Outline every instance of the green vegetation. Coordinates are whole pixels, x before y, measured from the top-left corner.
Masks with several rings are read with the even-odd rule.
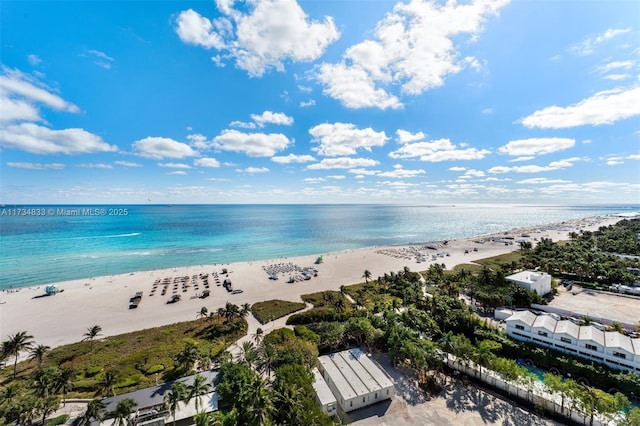
[[[198,421],[202,424],[243,425],[274,424],[330,426],[334,423],[318,408],[314,400],[313,377],[309,369],[316,364],[318,353],[314,344],[288,329],[277,329],[254,344],[246,341],[242,348],[242,361],[238,363],[226,362],[221,367],[218,378],[217,391],[221,397],[220,412],[200,415]],[[304,336],[311,337],[310,331],[299,329]]]
[[[249,306],[241,308],[228,302],[225,307],[213,312],[206,319],[180,323],[99,339],[100,326],[90,327],[81,342],[52,349],[34,343],[32,337],[24,331],[9,337],[2,343],[2,358],[15,361],[0,374],[0,424],[7,423],[27,424],[39,417],[43,419],[59,406],[61,399],[76,397],[110,396],[153,385],[160,378],[164,381],[192,374],[195,368],[208,370],[212,362],[227,357],[225,349],[240,337],[246,334],[247,324],[244,318],[248,313]],[[134,408],[123,404],[110,417],[126,419],[127,411]],[[27,361],[16,363],[16,353],[27,352],[31,354]]]
[[[279,300],[268,300],[270,301],[258,302],[251,306],[251,310],[256,319],[262,324],[272,321],[290,314],[305,308],[305,303]]]
[[[598,231],[574,233],[570,234],[571,240],[563,244],[556,243],[549,239],[542,239],[534,249],[527,252],[520,263],[523,268],[538,268],[551,274],[555,277],[579,281],[581,285],[596,288],[606,289],[608,285],[615,283],[632,283],[640,279],[629,270],[640,267],[640,261],[632,258],[623,259],[612,253],[623,253],[633,255],[640,255],[640,218],[631,220],[623,220],[615,225],[607,227],[601,227]]]

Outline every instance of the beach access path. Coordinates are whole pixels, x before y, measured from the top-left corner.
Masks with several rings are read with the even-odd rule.
[[[230,302],[240,306],[273,299],[300,301],[300,295],[327,290],[338,290],[340,286],[364,282],[363,271],[370,270],[372,279],[407,267],[414,271],[426,270],[433,263],[445,264],[448,269],[460,264],[517,250],[518,244],[506,245],[504,241],[494,241],[490,238],[513,236],[517,240],[525,233],[531,241],[549,237],[555,241],[567,239],[570,231],[596,230],[600,227],[615,223],[621,218],[613,216],[597,216],[586,219],[523,229],[515,229],[490,236],[421,244],[409,246],[376,247],[340,252],[251,262],[183,267],[100,277],[57,283],[58,288],[65,291],[44,298],[45,285],[20,289],[15,292],[0,292],[0,339],[24,330],[34,336],[35,343],[54,347],[79,341],[91,326],[100,325],[103,337],[195,319],[203,306],[212,312]],[[200,274],[209,274],[210,296],[201,300],[195,296],[199,293],[192,287],[178,290],[182,298],[179,302],[167,304],[172,292],[163,295],[158,290],[151,296],[152,285],[159,279],[191,276]],[[288,284],[289,273],[282,273],[277,280],[271,280],[263,268],[279,264],[317,267],[318,277]],[[231,280],[234,289],[242,289],[243,293],[231,294],[211,278],[215,271],[219,278]],[[144,293],[137,308],[129,310],[130,300],[139,290]],[[415,257],[410,255],[416,250],[427,253],[427,261],[417,263]],[[316,257],[323,255],[323,263],[314,266]],[[425,249],[425,245],[437,245],[436,251]],[[430,256],[437,252],[444,254],[432,261]],[[222,273],[223,268],[227,270],[228,275]]]

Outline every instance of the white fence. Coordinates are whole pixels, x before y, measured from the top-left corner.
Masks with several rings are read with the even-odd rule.
[[[493,387],[504,391],[509,395],[513,395],[529,401],[536,406],[542,407],[546,410],[557,413],[578,423],[586,424],[590,424],[590,412],[585,415],[577,409],[576,404],[569,398],[565,396],[563,408],[561,395],[557,393],[550,393],[545,385],[541,381],[519,382],[509,381],[504,379],[499,373],[480,366],[471,361],[464,360],[460,360],[455,356],[451,354],[446,354],[445,362],[451,368],[466,374],[472,376]],[[596,414],[593,421],[593,426],[612,426],[623,425],[624,421],[622,416],[618,416],[612,420],[602,420]]]

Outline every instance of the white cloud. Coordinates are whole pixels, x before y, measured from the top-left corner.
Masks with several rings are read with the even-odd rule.
[[[590,37],[575,45],[570,47],[569,50],[571,52],[583,56],[589,55],[593,53],[596,46],[606,41],[623,34],[631,32],[631,28],[627,28],[625,29],[608,29],[602,33],[594,37]]]
[[[463,175],[458,178],[460,179],[477,178],[486,176],[484,175],[486,174],[482,171],[473,169],[467,169]]]
[[[384,145],[388,139],[384,131],[380,132],[376,132],[372,128],[358,129],[354,124],[348,123],[325,123],[312,127],[309,131],[312,137],[312,142],[318,143],[319,147],[311,149],[320,155],[327,156],[342,156],[355,154],[358,149],[363,149],[370,152],[372,147],[379,147]]]
[[[115,161],[114,164],[124,167],[128,167],[133,168],[142,167],[142,165],[138,163],[126,161]]]
[[[526,179],[518,181],[515,183],[522,184],[540,185],[543,184],[556,184],[571,183],[571,181],[558,179],[538,178],[529,178],[531,179]]]
[[[252,174],[261,173],[265,173],[270,171],[268,168],[264,167],[259,168],[257,167],[248,167],[244,169],[236,169],[236,172],[243,173]]]
[[[397,137],[396,139],[399,143],[404,144],[421,140],[425,139],[427,135],[426,135],[421,131],[414,133],[400,129],[396,130]]]
[[[43,62],[42,61],[37,55],[33,54],[29,54],[27,57],[28,61],[32,66],[36,66]]]
[[[602,77],[604,78],[613,81],[618,81],[625,80],[631,78],[631,75],[629,74],[612,74]]]
[[[269,111],[265,111],[259,115],[255,114],[251,114],[251,117],[254,121],[259,127],[263,127],[267,124],[273,124],[280,125],[289,126],[293,124],[294,120],[293,118],[283,113],[276,113]]]
[[[199,154],[188,145],[169,138],[157,137],[148,137],[132,143],[133,152],[143,157],[157,159],[162,159],[166,158],[177,159],[196,156]]]
[[[243,153],[251,157],[269,157],[274,156],[276,152],[284,150],[289,146],[291,142],[285,135],[273,133],[268,134],[262,133],[245,133],[234,130],[224,130],[221,134],[215,137],[212,142],[214,147],[223,150]]]
[[[88,50],[88,56],[93,58],[95,64],[105,69],[110,69],[114,59],[103,52],[96,50]],[[81,55],[84,56],[86,55]]]
[[[552,162],[545,166],[532,165],[518,166],[514,166],[510,167],[506,166],[499,166],[493,167],[487,171],[493,174],[498,174],[511,172],[520,173],[537,173],[550,171],[568,168],[573,166],[576,161],[583,161],[586,159],[575,157]]]
[[[376,107],[384,110],[388,108],[395,109],[402,108],[402,104],[396,96],[388,94],[384,89],[375,87],[375,82],[364,69],[356,67],[350,67],[343,63],[335,64],[325,64],[320,66],[320,71],[317,78],[325,86],[323,93],[339,101],[346,107],[356,109],[368,107]]]
[[[490,115],[494,113],[492,112],[494,112],[492,108],[486,108],[481,111],[481,113],[485,115]]]
[[[553,137],[555,138],[534,138],[510,141],[498,149],[499,152],[512,156],[533,156],[542,154],[546,154],[563,150],[573,147],[575,144],[575,139]]]
[[[355,168],[349,170],[349,173],[359,175],[360,177],[377,175],[380,172],[376,170],[370,170],[362,168]]]
[[[208,148],[207,138],[204,135],[200,134],[191,134],[186,137],[187,139],[190,143],[190,145],[199,150],[203,150]]]
[[[113,169],[113,166],[109,164],[101,163],[80,163],[82,164],[77,164],[77,167],[84,168],[88,168],[107,169]]]
[[[303,182],[308,183],[321,183],[326,181],[326,179],[319,177],[317,178],[307,178],[303,179]]]
[[[180,13],[176,21],[177,26],[175,30],[181,40],[186,43],[203,47],[207,49],[213,48],[218,49],[222,49],[227,47],[222,35],[218,31],[223,28],[215,28],[214,23],[221,25],[222,21],[211,21],[207,18],[203,17],[193,10],[189,9]]]
[[[0,75],[0,93],[5,97],[13,98],[17,96],[25,98],[27,102],[35,103],[39,103],[55,110],[75,113],[79,112],[79,108],[75,105],[66,101],[59,96],[46,89],[45,87],[38,87],[37,85],[44,86],[18,70],[14,70],[4,67],[2,69],[3,75]]]
[[[158,163],[158,166],[161,167],[166,168],[185,169],[190,169],[191,167],[190,165],[182,163]]]
[[[12,99],[4,96],[0,96],[0,109],[2,112],[0,115],[0,122],[36,121],[40,121],[41,119],[38,109],[30,103],[19,99]]]
[[[253,122],[233,121],[228,125],[231,127],[236,127],[248,129],[253,129],[257,127],[257,125]]]
[[[617,121],[632,117],[640,114],[640,86],[628,89],[616,89],[599,92],[573,105],[567,107],[551,106],[535,112],[519,121],[528,128],[558,129],[587,125],[596,125],[611,124]]]
[[[332,179],[337,180],[342,180],[346,178],[344,175],[329,175],[326,177]]]
[[[10,125],[0,129],[0,145],[6,148],[18,149],[35,154],[82,154],[104,152],[113,152],[117,151],[117,147],[106,143],[98,136],[81,129],[76,129],[54,130],[31,123],[21,123],[23,124]]]
[[[328,45],[338,39],[340,35],[331,17],[325,17],[323,22],[311,21],[295,0],[265,0],[258,2],[247,2],[242,8],[234,9],[234,1],[217,1],[218,10],[225,16],[212,21],[190,9],[180,13],[176,21],[176,32],[183,42],[211,49],[223,50],[235,59],[237,67],[247,71],[250,76],[261,76],[269,67],[280,71],[284,70],[284,62],[288,60],[295,61],[311,61],[321,57]]]
[[[6,164],[10,167],[26,169],[35,170],[62,170],[66,167],[64,164],[56,163],[52,163],[44,164],[40,163],[22,162],[9,162]]]
[[[272,161],[281,164],[302,163],[311,162],[316,160],[313,156],[309,155],[300,155],[290,154],[286,156],[275,156],[271,158]]]
[[[187,172],[178,170],[180,171],[174,171],[166,173],[166,175],[178,175],[182,176],[183,175],[187,175]]]
[[[596,72],[597,71],[604,74],[613,70],[617,70],[622,69],[627,70],[633,67],[635,63],[629,60],[627,61],[612,61],[605,64],[596,68]]]
[[[454,166],[452,167],[450,167],[449,170],[452,171],[459,172],[468,170],[464,167]]]
[[[603,159],[605,159],[606,160],[606,164],[610,166],[624,164],[625,160],[640,160],[640,154],[631,154],[633,155],[623,156],[609,156]]]
[[[314,106],[316,103],[314,99],[311,99],[307,101],[301,101],[299,105],[304,108],[305,107],[307,107]]]
[[[379,164],[379,162],[375,160],[363,158],[358,158],[343,157],[337,158],[324,159],[319,163],[314,164],[307,166],[307,169],[312,170],[337,169],[353,169],[363,167],[370,167],[375,166]]]
[[[425,170],[409,170],[405,169],[400,165],[395,165],[393,171],[390,171],[379,173],[378,176],[399,179],[412,178],[421,175],[425,174]]]
[[[520,162],[529,161],[535,159],[535,156],[520,156],[509,160],[509,162]]]
[[[422,161],[435,162],[461,160],[471,160],[484,158],[490,151],[483,149],[479,150],[474,148],[464,148],[456,146],[448,139],[438,139],[440,140],[409,143],[404,145],[399,149],[390,153],[389,157],[396,159],[418,158]]]
[[[194,160],[194,165],[200,167],[218,168],[221,166],[220,165],[219,161],[214,158],[199,158]]]
[[[336,64],[323,64],[319,69],[318,80],[325,86],[324,93],[339,101],[350,108],[376,107],[382,109],[402,107],[398,98],[385,90],[399,86],[403,94],[416,95],[432,88],[443,86],[445,77],[459,72],[467,66],[474,68],[480,65],[474,57],[460,58],[454,40],[458,42],[462,36],[468,35],[472,42],[477,38],[487,17],[496,14],[501,7],[507,4],[509,0],[477,0],[467,4],[459,4],[453,1],[443,5],[434,1],[414,0],[407,3],[397,2],[392,11],[382,20],[378,22],[372,39],[363,41],[348,48],[344,54],[341,62]]]

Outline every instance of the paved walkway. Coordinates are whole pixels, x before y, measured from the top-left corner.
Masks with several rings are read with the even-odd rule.
[[[247,334],[239,339],[228,348],[235,360],[240,359],[242,351],[241,347],[244,342],[251,342],[255,344],[255,335],[259,327],[263,330],[263,336],[278,328],[287,328],[292,329],[295,327],[285,324],[291,315],[307,311],[313,308],[312,304],[306,302],[306,307],[303,309],[262,325],[251,313],[247,316],[248,328]]]

